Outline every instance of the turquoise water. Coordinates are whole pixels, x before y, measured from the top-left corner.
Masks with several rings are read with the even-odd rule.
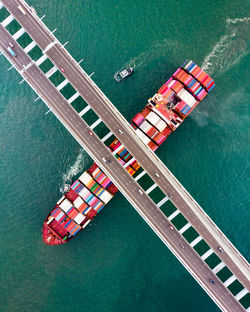
[[[171,135],[157,154],[190,192],[244,256],[249,260],[249,180],[248,176],[249,166],[249,113],[247,79],[249,59],[249,10],[245,1],[153,1],[89,1],[29,0],[40,16],[46,14],[45,22],[51,30],[58,27],[56,34],[61,43],[70,40],[67,48],[77,60],[84,58],[83,67],[88,73],[95,72],[93,78],[120,111],[129,120],[145,106],[147,100],[186,58],[191,58],[206,69],[216,81],[216,87],[176,132]],[[48,247],[42,242],[41,229],[44,219],[60,196],[65,179],[76,176],[93,162],[51,113],[45,115],[47,108],[41,101],[33,102],[36,96],[27,84],[17,84],[22,78],[13,70],[8,72],[9,63],[1,56],[0,130],[0,170],[1,210],[0,244],[1,256],[0,291],[0,311],[50,311],[91,311],[200,312],[220,311],[178,261],[156,236],[121,194],[117,195],[87,229],[71,242],[61,247]],[[119,85],[112,79],[114,72],[127,65],[135,66],[135,75]],[[35,49],[31,55],[37,59],[41,53]],[[15,24],[7,27],[12,32],[17,29]],[[2,21],[6,15],[2,8],[0,15]],[[53,80],[58,84],[62,77],[56,76]],[[68,87],[65,94],[69,97],[72,91]],[[84,104],[79,102],[76,107],[79,111]],[[28,40],[22,37],[21,44]]]

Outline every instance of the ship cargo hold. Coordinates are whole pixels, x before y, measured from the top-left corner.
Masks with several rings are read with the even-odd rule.
[[[214,88],[215,84],[211,77],[207,74],[191,60],[186,60],[182,66],[176,70],[174,74],[169,78],[149,100],[147,104],[141,112],[135,115],[130,124],[140,138],[151,150],[156,151],[163,143],[170,134],[177,129],[184,120],[208,93]],[[69,190],[62,196],[53,209],[48,215],[43,225],[42,233],[44,242],[49,245],[60,245],[65,243],[73,238],[93,220],[118,191],[118,189],[99,167],[95,162],[88,170],[81,174],[79,178],[71,185]],[[121,143],[117,138],[107,147],[113,152],[117,150],[115,156],[120,163],[126,168],[130,175],[134,175],[140,167],[139,163],[136,161],[125,147],[121,147]]]

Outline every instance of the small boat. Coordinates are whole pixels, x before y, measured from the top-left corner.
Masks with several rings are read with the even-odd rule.
[[[131,75],[133,72],[133,68],[129,67],[125,69],[120,72],[118,72],[114,75],[114,79],[119,82]]]
[[[72,183],[72,179],[67,179],[65,182],[64,189],[64,193],[68,192],[70,189]]]

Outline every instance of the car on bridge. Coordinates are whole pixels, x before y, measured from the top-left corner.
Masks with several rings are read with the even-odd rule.
[[[16,54],[11,47],[8,46],[7,49],[11,56],[12,56],[16,57]]]

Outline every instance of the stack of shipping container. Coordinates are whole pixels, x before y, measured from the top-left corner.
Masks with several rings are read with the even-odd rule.
[[[140,139],[142,140],[147,147],[154,151],[159,147],[174,130],[176,130],[183,121],[207,94],[212,90],[215,85],[211,77],[206,74],[203,70],[190,60],[187,60],[158,91],[153,97],[149,99],[145,108],[132,119],[131,125]],[[65,234],[67,239],[74,236],[89,223],[112,198],[118,190],[108,177],[104,174],[95,162],[89,169],[80,176],[78,180],[73,183],[70,190],[61,198],[48,218],[46,224],[51,226],[62,238]],[[125,147],[116,138],[109,146],[110,152],[118,151],[114,155],[120,163],[125,167],[129,174],[134,175],[140,166]]]

